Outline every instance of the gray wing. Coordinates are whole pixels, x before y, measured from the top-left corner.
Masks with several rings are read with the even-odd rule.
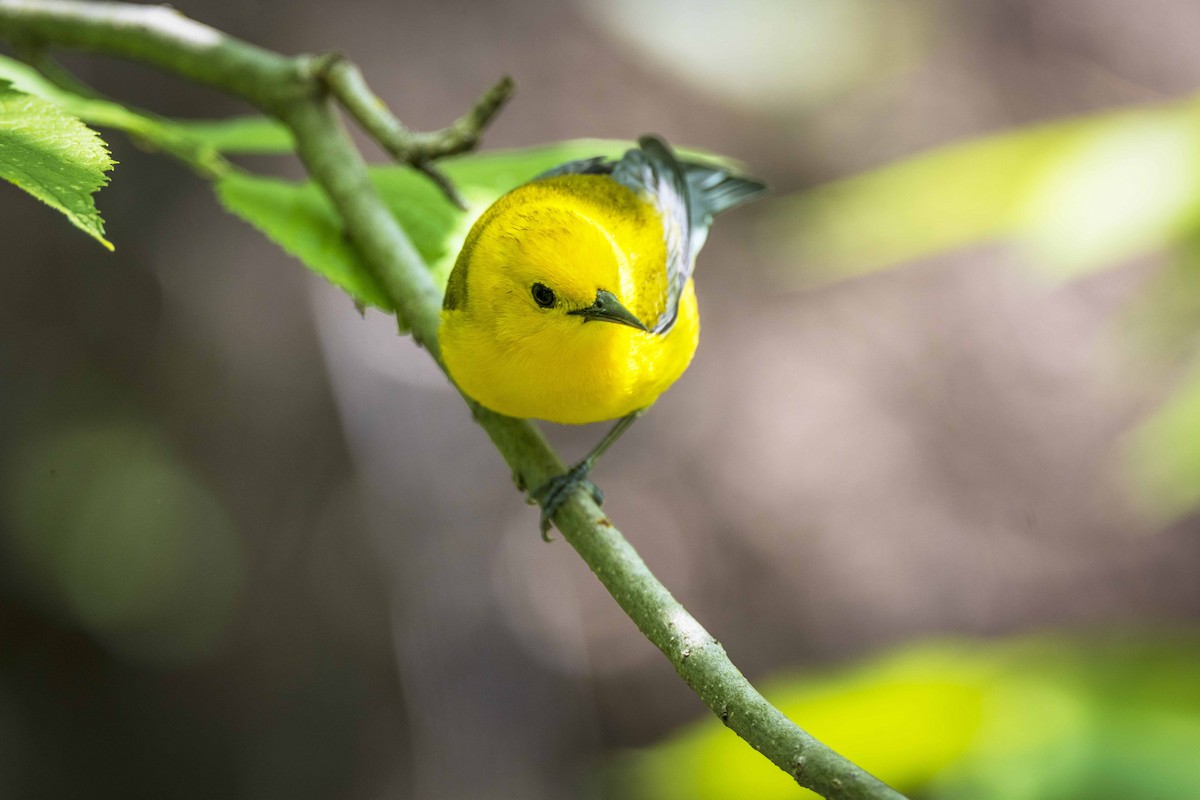
[[[723,168],[680,161],[661,139],[645,135],[638,140],[638,148],[630,149],[616,162],[599,157],[569,162],[544,173],[540,177],[570,174],[610,174],[614,179],[653,203],[661,216],[666,247],[667,297],[663,312],[652,329],[657,333],[668,333],[677,318],[679,301],[687,282],[693,274],[697,255],[706,239],[713,215],[754,198],[766,191],[765,185],[754,180],[735,176]]]
[[[567,162],[544,172],[538,175],[534,180],[569,174],[612,174],[614,163],[602,156]]]
[[[680,297],[695,268],[696,258],[705,241],[714,215],[764,193],[767,187],[756,181],[735,176],[723,168],[679,161],[669,147],[657,137],[645,136],[639,139],[639,148],[628,151],[613,169],[613,178],[653,201],[662,218],[667,254],[666,264],[668,295],[664,310],[653,329],[658,333],[665,333],[671,329],[677,317]]]
[[[682,167],[668,147],[659,139],[646,136],[638,140],[639,148],[630,150],[615,164],[613,178],[652,202],[657,209],[661,218],[666,249],[667,296],[663,311],[653,328],[654,333],[667,333],[677,318],[679,299],[694,268],[695,256],[691,240],[691,209],[693,205],[687,180]]]

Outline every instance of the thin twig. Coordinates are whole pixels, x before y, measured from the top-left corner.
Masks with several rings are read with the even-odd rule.
[[[367,172],[365,164],[321,89],[310,84],[312,59],[283,57],[238,41],[161,8],[55,0],[0,0],[0,37],[31,38],[139,60],[238,95],[279,117],[293,132],[301,158],[342,219],[354,246],[418,341],[439,359],[437,336],[441,295],[408,237],[384,205]],[[764,699],[731,662],[720,644],[675,600],[610,521],[583,491],[576,491],[555,516],[555,524],[637,626],[672,662],[679,674],[725,724],[802,785],[826,797],[853,800],[902,800],[902,796],[808,734]],[[535,426],[468,404],[509,465],[519,485],[535,487],[564,468]]]
[[[408,164],[430,177],[455,205],[465,210],[465,204],[450,180],[431,164],[436,159],[468,151],[476,147],[484,130],[513,93],[515,87],[512,79],[506,76],[481,96],[468,113],[446,128],[431,132],[417,132],[410,129],[391,113],[384,102],[369,88],[361,71],[354,63],[337,53],[330,53],[313,60],[314,73],[346,110],[379,145],[399,162]]]

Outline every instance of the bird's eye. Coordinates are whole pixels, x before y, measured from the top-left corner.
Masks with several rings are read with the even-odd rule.
[[[538,305],[543,308],[548,308],[553,307],[556,301],[555,293],[548,287],[540,283],[536,283],[532,285],[531,293],[533,298]]]

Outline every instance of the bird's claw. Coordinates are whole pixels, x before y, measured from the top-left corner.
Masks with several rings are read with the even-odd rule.
[[[549,533],[554,515],[577,487],[585,488],[596,504],[601,505],[604,500],[604,493],[587,476],[591,466],[581,462],[562,474],[552,477],[531,493],[530,497],[541,506],[540,529],[544,541],[552,541]]]

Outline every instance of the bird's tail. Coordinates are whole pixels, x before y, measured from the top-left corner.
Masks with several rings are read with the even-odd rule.
[[[765,184],[752,179],[736,176],[722,168],[686,162],[683,165],[691,199],[709,216],[717,214],[758,197],[767,191]]]

